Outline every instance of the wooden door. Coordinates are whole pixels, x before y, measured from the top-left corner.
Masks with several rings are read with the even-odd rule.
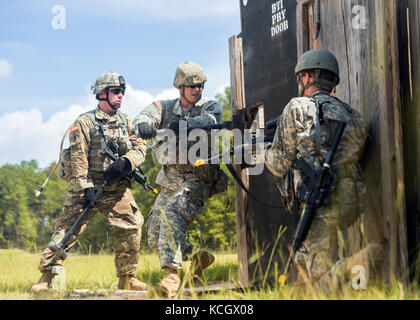
[[[263,117],[266,121],[280,115],[283,109],[293,96],[297,96],[297,87],[294,69],[297,61],[296,46],[296,0],[240,0],[242,29],[241,36],[242,58],[233,48],[239,48],[237,37],[231,38],[231,57],[236,57],[231,64],[238,71],[238,60],[243,60],[243,103],[241,93],[235,94],[237,102],[233,101],[234,111],[239,108],[249,108],[258,103],[263,103]],[[282,208],[282,203],[277,186],[278,179],[265,169],[262,174],[246,176],[247,169],[240,171],[245,180],[249,181],[249,188],[259,201],[278,208],[274,208],[262,205],[246,195],[241,190],[237,190],[237,210],[238,250],[240,264],[239,271],[239,277],[242,284],[255,285],[276,281],[278,276],[283,270],[288,257],[288,246],[291,242],[296,219]],[[240,75],[236,74],[231,82],[236,88],[232,91],[237,92]],[[277,241],[278,233],[281,228],[288,228],[281,238]]]

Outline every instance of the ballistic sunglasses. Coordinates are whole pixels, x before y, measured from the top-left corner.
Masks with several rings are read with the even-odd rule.
[[[201,89],[204,88],[204,83],[199,84],[193,85],[185,86],[192,89],[197,88]]]
[[[111,88],[109,89],[113,94],[117,95],[120,94],[120,93],[124,95],[125,93],[125,89],[123,88]]]

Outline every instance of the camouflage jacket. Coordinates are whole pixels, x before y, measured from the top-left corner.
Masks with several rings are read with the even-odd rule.
[[[139,123],[146,122],[158,129],[163,129],[168,127],[171,122],[184,119],[189,127],[195,127],[220,123],[222,116],[222,107],[215,101],[202,99],[196,103],[196,105],[188,109],[183,108],[178,97],[178,99],[160,101],[156,101],[148,106],[135,117],[134,124],[137,133]],[[220,173],[220,169],[218,165],[205,165],[199,168],[195,168],[190,164],[169,164],[163,166],[158,175],[156,183],[165,187],[172,189],[186,179],[187,176],[191,178],[195,177],[201,180],[211,182],[217,179]],[[160,143],[159,141],[156,146]]]
[[[283,179],[280,188],[282,195],[287,198],[288,205],[297,197],[302,186],[302,178],[301,173],[295,166],[297,159],[302,158],[315,170],[320,168],[332,141],[334,120],[345,121],[347,125],[337,150],[333,158],[332,165],[333,170],[336,174],[336,185],[340,184],[339,190],[347,190],[348,194],[341,194],[337,199],[341,197],[343,202],[352,203],[359,200],[355,188],[359,187],[363,188],[358,163],[363,151],[367,135],[364,121],[358,112],[346,104],[324,92],[320,91],[311,96],[301,97],[292,99],[286,107],[280,117],[274,139],[271,148],[267,149],[265,155],[265,163],[270,172]]]
[[[74,125],[70,130],[70,152],[72,173],[71,186],[73,191],[80,191],[87,188],[96,186],[103,182],[104,177],[103,173],[113,161],[101,153],[105,145],[104,138],[98,125],[93,122],[87,112],[79,116],[75,121]],[[136,138],[131,119],[125,115],[127,126],[125,124],[119,112],[112,116],[105,113],[98,106],[95,110],[91,111],[98,122],[102,123],[106,139],[107,145],[115,149],[118,145],[118,154],[129,161],[133,170],[137,167],[144,161],[146,149],[146,144],[144,140]]]

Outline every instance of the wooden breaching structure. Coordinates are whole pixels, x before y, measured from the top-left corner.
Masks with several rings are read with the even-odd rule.
[[[341,80],[335,95],[361,112],[368,124],[369,138],[365,153],[361,163],[368,189],[368,209],[348,231],[348,244],[350,253],[355,253],[369,243],[376,242],[383,246],[385,257],[382,274],[385,281],[396,279],[405,283],[416,280],[415,266],[417,262],[420,240],[420,53],[420,0],[240,0],[242,33],[229,39],[233,114],[238,114],[241,109],[247,109],[256,104],[260,104],[259,110],[265,121],[279,115],[290,99],[298,94],[294,70],[298,57],[308,50],[314,48],[324,48],[333,52],[339,61]],[[245,287],[275,280],[284,267],[296,220],[282,208],[272,208],[261,205],[236,186],[236,199],[239,273],[239,280]],[[249,176],[246,169],[236,166],[237,171],[248,188],[259,200],[271,205],[282,205],[276,184],[278,180],[265,169],[262,175]],[[278,239],[280,227],[287,227],[286,232]],[[243,125],[248,128],[254,119]]]

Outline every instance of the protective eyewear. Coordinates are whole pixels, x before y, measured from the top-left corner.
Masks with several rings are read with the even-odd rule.
[[[201,89],[204,88],[204,83],[199,84],[193,85],[185,86],[192,89],[197,88]]]
[[[123,96],[125,93],[125,89],[123,88],[112,88],[108,89],[114,94],[117,95],[121,93]]]

